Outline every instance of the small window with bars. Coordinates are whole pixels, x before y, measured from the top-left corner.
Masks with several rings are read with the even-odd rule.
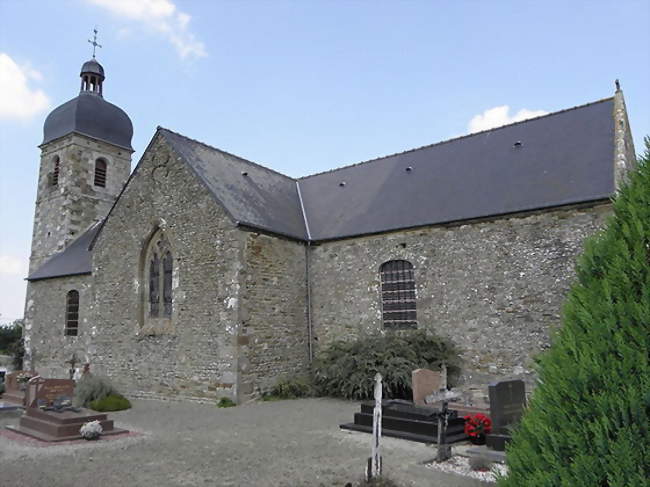
[[[67,293],[66,300],[66,314],[64,334],[66,336],[78,336],[79,312],[79,294],[77,290],[72,290]]]
[[[53,171],[51,177],[51,185],[53,186],[57,186],[58,184],[59,178],[60,164],[60,160],[58,156],[55,156],[53,163]]]
[[[105,160],[101,159],[97,159],[95,162],[94,183],[95,186],[106,187],[107,173],[107,164]]]
[[[409,262],[404,260],[394,260],[383,263],[380,269],[381,283],[382,315],[384,327],[392,329],[408,329],[417,327],[416,302],[415,281],[413,265]]]

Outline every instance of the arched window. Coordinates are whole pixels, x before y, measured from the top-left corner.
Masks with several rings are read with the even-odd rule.
[[[171,249],[168,242],[163,233],[159,230],[152,239],[149,246],[146,259],[148,282],[147,296],[148,308],[148,316],[152,318],[170,318],[172,314],[173,295],[172,290],[173,259]]]
[[[106,186],[107,172],[107,164],[105,160],[100,158],[95,161],[94,184],[95,186],[104,187]]]
[[[417,327],[415,280],[413,265],[409,262],[404,260],[394,260],[383,263],[380,269],[381,283],[382,317],[385,328],[398,329],[413,328]]]
[[[54,160],[53,161],[53,169],[51,178],[51,182],[52,186],[54,186],[58,185],[60,166],[60,160],[58,156],[55,156]]]
[[[79,294],[77,290],[72,290],[67,293],[66,300],[66,310],[65,321],[64,336],[78,336],[79,310]]]

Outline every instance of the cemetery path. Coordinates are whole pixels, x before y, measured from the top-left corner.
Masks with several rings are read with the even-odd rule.
[[[124,427],[143,434],[114,440],[41,447],[0,436],[0,486],[33,487],[78,487],[92,485],[97,487],[240,486],[281,487],[312,486],[317,487],[342,486],[362,478],[366,460],[370,455],[371,435],[339,430],[338,424],[351,421],[359,403],[320,398],[253,403],[222,410],[211,405],[147,400],[134,400],[132,410],[109,414],[118,427]],[[401,486],[424,487],[470,487],[488,485],[478,481],[429,469],[422,464],[435,457],[435,449],[422,444],[391,438],[382,438],[384,472]],[[0,413],[0,426],[17,423],[17,414]]]

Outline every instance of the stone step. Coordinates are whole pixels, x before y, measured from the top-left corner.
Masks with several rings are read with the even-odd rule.
[[[87,422],[86,418],[75,423],[67,423],[63,424],[50,422],[44,419],[26,415],[20,418],[19,427],[33,431],[37,431],[53,437],[59,437],[80,436],[79,432],[82,425]],[[100,423],[104,431],[108,432],[113,429],[113,420],[102,420]]]
[[[97,420],[101,422],[107,420],[107,415],[103,413],[98,413],[88,409],[80,408],[79,413],[68,410],[59,412],[42,410],[38,408],[27,408],[25,412],[26,416],[34,417],[51,423],[64,424],[83,423]]]
[[[382,436],[393,437],[423,443],[437,443],[437,436],[419,434],[389,429],[382,428]],[[368,426],[350,423],[340,425],[341,429],[361,432],[372,433],[372,426]],[[447,442],[450,443],[461,441],[467,438],[464,432],[460,434],[447,435]]]
[[[78,440],[82,438],[78,431],[76,435],[62,436],[55,436],[23,426],[18,426],[8,425],[6,428],[17,433],[25,435],[42,441],[51,442],[57,442],[74,440]],[[101,434],[104,436],[114,435],[124,433],[128,433],[128,430],[114,428]]]

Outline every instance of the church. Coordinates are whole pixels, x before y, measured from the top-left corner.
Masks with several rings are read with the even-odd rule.
[[[306,370],[319,349],[332,342],[378,332],[426,329],[453,340],[462,352],[462,382],[485,381],[502,377],[532,378],[532,357],[548,346],[550,333],[560,322],[562,301],[574,277],[574,264],[586,238],[601,229],[611,212],[611,199],[636,161],[622,92],[618,86],[612,97],[516,123],[296,179],[160,126],[131,173],[133,126],[126,112],[104,99],[105,70],[94,57],[81,67],[79,95],[50,112],[44,124],[25,310],[26,364],[47,377],[67,377],[71,357],[90,363],[93,373],[109,376],[120,390],[130,396],[206,400],[227,396],[240,403],[261,395],[281,377]]]

